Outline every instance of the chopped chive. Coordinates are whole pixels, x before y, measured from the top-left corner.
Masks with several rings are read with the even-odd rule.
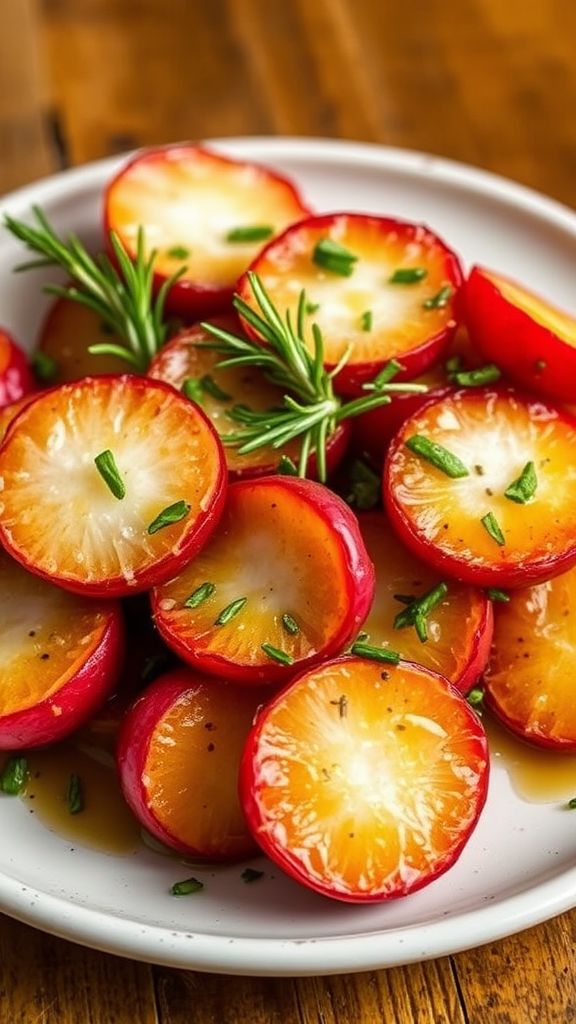
[[[451,381],[461,387],[478,387],[493,383],[499,380],[501,376],[501,372],[495,364],[487,364],[483,367],[468,371],[453,371],[448,374]]]
[[[377,390],[392,380],[400,371],[405,370],[401,363],[394,359],[392,359],[384,365],[382,369],[373,379],[369,384],[371,389]]]
[[[250,867],[247,867],[242,871],[241,876],[242,881],[248,884],[252,883],[258,880],[264,876],[264,872]]]
[[[275,647],[269,643],[266,642],[261,645],[261,649],[268,657],[282,665],[292,665],[294,661],[293,657],[287,653]]]
[[[82,782],[78,774],[72,773],[69,778],[67,793],[67,800],[68,810],[71,815],[75,815],[83,811],[85,806]]]
[[[331,705],[338,706],[339,710],[339,717],[342,718],[347,717],[348,701],[347,695],[343,694],[336,700],[331,700],[330,703]]]
[[[413,626],[421,642],[426,642],[428,638],[426,623],[426,616],[441,602],[448,592],[447,583],[441,582],[419,598],[415,599],[402,611],[395,616],[394,623],[394,629],[400,629]]]
[[[185,601],[183,607],[191,609],[198,607],[214,593],[216,588],[214,584],[210,582],[205,582],[193,591]]]
[[[373,322],[373,314],[371,310],[367,310],[362,314],[360,319],[361,325],[361,331],[368,332],[372,330]]]
[[[371,660],[396,665],[400,662],[400,653],[385,648],[375,647],[362,642],[357,642],[352,645],[350,652],[351,654]]]
[[[445,285],[434,295],[427,299],[423,303],[423,308],[427,310],[434,309],[441,309],[446,306],[453,293],[453,288],[449,285]]]
[[[9,795],[18,795],[24,788],[27,780],[28,772],[28,766],[27,759],[22,756],[11,756],[7,761],[3,769],[0,779],[0,790]]]
[[[161,652],[146,659],[140,674],[141,681],[145,683],[150,683],[159,676],[172,665],[173,661],[172,656],[166,652]]]
[[[37,380],[43,383],[50,383],[56,378],[58,371],[58,364],[51,356],[41,351],[35,351],[31,357],[30,362],[32,371]]]
[[[227,401],[231,400],[232,396],[225,392],[214,380],[210,375],[205,375],[200,380],[200,384],[205,393],[217,400],[222,401]]]
[[[482,705],[485,693],[484,689],[480,687],[475,687],[467,695],[466,699],[470,706],[475,707]]]
[[[425,279],[428,273],[427,269],[422,267],[413,267],[411,268],[399,268],[395,270],[388,280],[389,284],[413,284]]]
[[[147,531],[150,536],[164,528],[180,521],[186,517],[190,511],[190,505],[183,500],[179,500],[161,511],[148,527]]]
[[[282,615],[282,624],[287,633],[291,635],[298,635],[300,631],[300,627],[296,621],[292,616],[287,613]]]
[[[567,805],[568,809],[572,810],[576,810],[576,797],[571,797],[567,803]]]
[[[405,446],[451,478],[456,479],[469,476],[469,471],[457,456],[441,445],[422,435],[414,435],[405,442]]]
[[[247,243],[266,240],[272,236],[274,232],[274,228],[269,225],[249,225],[234,228],[229,231],[226,236],[226,241],[233,243]]]
[[[349,504],[360,510],[367,510],[375,507],[380,499],[381,487],[381,476],[359,458],[352,463],[350,470],[350,491],[346,499]]]
[[[126,494],[126,488],[119,471],[112,451],[108,449],[102,452],[94,458],[94,462],[99,473],[102,478],[115,498],[122,500]]]
[[[445,365],[446,374],[450,375],[460,371],[462,363],[461,356],[455,355],[446,360]]]
[[[292,476],[298,476],[298,470],[292,459],[283,454],[280,458],[277,469],[277,473],[281,475]]]
[[[320,303],[316,302],[309,302],[311,301],[305,303],[305,313],[311,315],[318,311],[320,307]]]
[[[201,382],[199,379],[190,377],[185,379],[181,389],[182,392],[186,398],[200,405],[203,403],[204,395],[205,393]]]
[[[313,251],[312,258],[314,263],[324,269],[339,275],[347,277],[352,275],[354,267],[354,263],[358,260],[357,256],[336,242],[328,238],[322,238],[316,245]]]
[[[223,609],[215,620],[214,625],[222,626],[228,624],[242,609],[247,604],[247,597],[242,597],[232,602]]]
[[[494,602],[504,603],[508,603],[510,600],[510,596],[504,591],[500,589],[496,588],[487,588],[486,592],[489,599]]]
[[[204,888],[204,884],[194,877],[189,878],[173,884],[170,891],[173,896],[182,896],[192,894],[200,891]]]
[[[496,543],[500,546],[505,546],[505,538],[494,514],[490,510],[481,520],[481,522],[487,532]]]
[[[519,504],[526,504],[534,495],[537,489],[538,481],[534,464],[531,460],[524,467],[519,477],[511,483],[504,493],[506,498]]]
[[[169,258],[179,260],[183,260],[187,259],[190,255],[190,250],[182,245],[177,245],[170,248],[166,251],[166,254]]]

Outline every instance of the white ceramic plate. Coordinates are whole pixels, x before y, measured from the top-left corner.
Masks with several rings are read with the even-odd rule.
[[[146,850],[127,857],[106,855],[65,840],[44,828],[18,799],[0,798],[0,910],[42,929],[100,949],[162,964],[208,971],[260,975],[306,975],[366,970],[439,956],[493,940],[535,924],[576,905],[576,820],[557,803],[529,803],[517,795],[501,762],[495,762],[487,805],[476,831],[456,866],[424,891],[388,905],[361,907],[339,904],[307,892],[272,868],[271,875],[250,886],[241,881],[239,866],[193,872],[205,880],[205,890],[184,900],[169,896],[169,888],[183,873],[177,863]],[[510,274],[575,313],[574,268],[576,264],[576,215],[553,202],[496,177],[432,157],[366,145],[313,140],[245,139],[220,141],[216,146],[230,155],[267,162],[294,177],[317,210],[364,210],[429,222],[468,262],[476,261]],[[7,196],[1,207],[16,216],[25,216],[33,202],[42,206],[60,230],[74,230],[97,245],[101,189],[120,161],[113,159],[67,172]],[[12,277],[10,267],[22,259],[21,248],[3,232],[0,238],[0,322],[30,347],[46,302],[39,294],[42,271]]]

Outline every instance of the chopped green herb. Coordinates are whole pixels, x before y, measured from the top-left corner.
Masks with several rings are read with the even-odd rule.
[[[298,635],[300,631],[300,627],[294,618],[286,613],[282,615],[282,624],[286,632],[292,635]]]
[[[173,884],[170,891],[173,896],[183,896],[195,893],[200,891],[204,888],[204,884],[194,877],[189,878]]]
[[[362,314],[360,319],[362,331],[367,332],[372,331],[373,321],[373,315],[371,310],[367,310]]]
[[[149,535],[153,535],[160,530],[176,523],[185,518],[190,513],[190,505],[181,499],[161,511],[148,527],[147,531]]]
[[[318,311],[320,307],[320,303],[316,302],[309,302],[311,301],[305,303],[305,313],[311,315]]]
[[[269,643],[265,642],[261,646],[262,651],[271,659],[283,665],[292,665],[294,661],[293,657],[287,653],[275,647]]]
[[[419,598],[414,599],[405,609],[397,614],[394,620],[394,629],[399,629],[414,626],[421,643],[425,642],[428,638],[426,623],[426,618],[435,607],[441,602],[448,592],[447,583],[441,582]]]
[[[252,242],[263,241],[271,237],[274,233],[274,228],[269,225],[248,225],[250,226],[237,227],[230,230],[226,236],[226,241],[233,243],[248,243]]]
[[[193,401],[197,404],[202,405],[205,392],[201,382],[199,379],[190,377],[185,379],[181,389],[185,397],[191,401]]]
[[[32,371],[37,380],[42,383],[50,383],[56,378],[58,371],[58,364],[51,356],[41,351],[36,351],[31,355],[30,363]]]
[[[405,369],[395,358],[386,363],[380,372],[367,384],[362,386],[364,389],[377,390],[390,382],[398,373]]]
[[[570,798],[567,804],[568,809],[572,810],[576,810],[576,797],[572,797],[574,798]]]
[[[193,591],[185,601],[183,607],[191,609],[198,607],[214,593],[216,588],[214,584],[210,582],[205,582]]]
[[[500,589],[496,588],[487,588],[486,592],[489,599],[494,602],[504,603],[508,603],[510,600],[510,596],[504,591]]]
[[[117,465],[112,451],[108,449],[102,452],[94,458],[95,465],[100,475],[115,498],[122,500],[126,494],[126,488]]]
[[[28,772],[28,766],[27,759],[22,756],[13,756],[8,758],[4,766],[0,780],[0,790],[9,795],[18,795],[24,788],[27,780]]]
[[[519,477],[511,483],[504,493],[506,498],[519,504],[526,504],[534,495],[537,489],[538,482],[534,464],[531,460],[524,467]]]
[[[424,301],[423,308],[427,310],[444,308],[447,304],[453,293],[453,288],[449,284],[443,287],[433,296]]]
[[[314,263],[324,269],[345,277],[351,276],[358,257],[342,246],[338,243],[328,238],[322,238],[316,245],[313,251],[312,258]]]
[[[260,879],[264,876],[264,872],[259,870],[254,869],[249,866],[242,871],[241,876],[242,881],[248,884],[252,883]]]
[[[85,806],[83,788],[81,779],[77,774],[72,773],[69,778],[67,793],[67,800],[68,810],[71,815],[75,815],[83,811]]]
[[[505,546],[505,538],[494,514],[490,510],[481,520],[481,522],[487,532],[496,543],[500,546]]]
[[[483,703],[485,692],[483,688],[479,687],[474,687],[468,694],[466,699],[470,706],[475,707],[479,707]]]
[[[243,608],[247,602],[247,597],[242,597],[232,602],[222,610],[216,619],[214,624],[220,626],[228,624]]]
[[[293,476],[298,476],[298,470],[292,459],[285,455],[281,455],[276,472],[280,475]]]
[[[182,245],[177,245],[170,248],[166,251],[166,254],[169,258],[177,260],[183,260],[187,259],[190,255],[190,250]]]
[[[396,665],[400,662],[400,653],[385,648],[375,647],[358,641],[352,645],[350,652],[351,654],[371,660]]]
[[[427,277],[428,272],[426,268],[420,267],[413,267],[409,268],[399,268],[395,270],[388,280],[389,284],[415,284]]]
[[[447,374],[450,375],[458,372],[461,368],[462,361],[460,356],[455,355],[448,359],[445,363],[445,369]]]
[[[381,477],[373,469],[360,459],[355,459],[350,468],[350,492],[347,497],[347,503],[361,510],[367,510],[375,507],[380,499],[381,487]]]
[[[225,392],[214,380],[210,375],[205,375],[200,380],[200,384],[205,393],[217,400],[222,401],[227,401],[231,400],[232,396]]]
[[[456,479],[469,476],[469,471],[458,457],[442,446],[422,435],[413,435],[405,442],[405,446],[451,478]]]
[[[468,371],[454,371],[448,374],[451,381],[461,387],[477,387],[484,386],[499,380],[501,376],[501,372],[495,364],[488,364],[482,367]]]

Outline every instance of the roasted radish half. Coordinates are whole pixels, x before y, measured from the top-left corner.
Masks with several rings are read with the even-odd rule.
[[[467,693],[476,682],[486,666],[490,652],[493,628],[492,606],[483,590],[451,581],[440,580],[437,572],[418,559],[399,542],[382,513],[363,513],[359,518],[361,533],[376,570],[376,587],[374,601],[369,615],[363,626],[364,642],[371,646],[400,652],[402,659],[420,664],[443,675],[463,693]]]
[[[236,687],[225,681],[208,680],[187,669],[179,669],[158,679],[135,703],[125,718],[120,731],[117,754],[121,786],[126,800],[140,823],[160,842],[188,856],[216,861],[238,859],[253,854],[256,845],[245,822],[238,797],[238,773],[241,754],[255,714],[264,697],[260,690]]]
[[[149,376],[167,382],[199,404],[224,441],[227,467],[232,478],[244,478],[275,473],[283,454],[297,464],[300,451],[300,440],[296,439],[280,449],[267,445],[248,454],[240,455],[237,448],[225,445],[225,437],[238,429],[238,424],[231,416],[235,406],[243,405],[257,412],[280,407],[285,392],[267,380],[258,368],[242,366],[220,369],[216,366],[224,356],[210,348],[202,347],[214,342],[214,338],[199,324],[185,330],[164,346],[153,360],[148,371]],[[326,453],[328,473],[336,467],[346,452],[350,430],[350,421],[343,421],[327,440]],[[235,333],[239,331],[237,319],[232,314],[213,319],[214,325]],[[315,458],[312,452],[307,475],[315,476]]]
[[[576,402],[576,317],[556,308],[544,299],[520,285],[496,273],[477,266],[472,269],[462,293],[462,311],[472,338],[487,358],[497,363],[514,382],[533,391],[566,402]]]
[[[89,376],[125,372],[126,362],[115,356],[91,354],[88,349],[93,345],[109,342],[119,343],[117,338],[94,311],[75,301],[65,298],[59,298],[51,306],[43,322],[38,340],[39,354],[36,358],[40,373],[44,375],[44,382],[48,384],[59,384],[74,381]]]
[[[515,587],[546,580],[576,564],[576,421],[569,414],[509,390],[460,391],[430,404],[404,423],[391,444],[384,469],[384,497],[391,523],[403,542],[439,572],[482,586]]]
[[[560,751],[576,751],[576,703],[574,699],[574,666],[576,658],[576,627],[574,621],[574,610],[576,603],[576,569],[572,569],[550,581],[509,594],[509,601],[498,605],[495,611],[495,627],[493,652],[485,679],[485,700],[490,709],[511,729],[528,742]]]
[[[197,145],[179,144],[143,151],[131,160],[108,186],[105,198],[105,231],[116,231],[131,257],[136,254],[138,229],[143,228],[148,250],[155,250],[155,285],[157,289],[180,269],[183,273],[168,295],[168,308],[191,318],[219,311],[229,305],[236,282],[266,240],[309,213],[295,186],[287,179],[264,167],[231,159]]]
[[[442,355],[455,330],[454,300],[462,279],[458,257],[435,235],[424,226],[362,214],[339,213],[309,218],[287,229],[279,238],[272,241],[254,261],[250,269],[258,274],[276,307],[283,316],[290,309],[295,324],[300,293],[306,292],[304,339],[313,347],[312,325],[317,323],[323,334],[326,366],[335,367],[350,347],[350,357],[334,381],[343,394],[354,394],[392,358],[402,361],[404,380],[418,376]],[[239,281],[239,294],[248,304],[258,308],[247,276]],[[255,334],[249,323],[245,328]]]
[[[115,603],[89,600],[67,593],[27,572],[3,552],[0,561],[0,749],[13,750],[52,743],[66,736],[90,718],[100,707],[117,682],[123,659],[123,624],[120,606]]]
[[[34,389],[35,385],[25,354],[12,339],[8,332],[0,327],[0,408],[16,401]]]
[[[290,677],[300,668],[341,652],[357,632],[370,607],[374,589],[374,573],[353,513],[343,501],[322,485],[292,477],[275,476],[231,484],[224,515],[211,541],[177,578],[155,589],[152,600],[156,625],[167,644],[186,661],[210,673],[248,683],[258,682],[275,683]]]
[[[474,828],[486,796],[488,773],[487,741],[478,717],[446,680],[422,667],[402,662],[396,667],[345,657],[302,674],[261,711],[250,734],[242,760],[240,794],[247,820],[262,850],[296,880],[328,897],[351,902],[375,902],[407,895],[434,880],[454,863]]]
[[[199,408],[162,382],[127,376],[90,378],[47,391],[20,412],[0,447],[0,538],[6,549],[28,569],[70,590],[97,596],[127,596],[172,576],[195,555],[215,527],[223,505],[226,479],[225,464],[219,439]]]

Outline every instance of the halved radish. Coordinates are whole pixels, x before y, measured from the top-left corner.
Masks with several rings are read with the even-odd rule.
[[[376,591],[371,611],[363,627],[367,644],[400,652],[402,659],[420,664],[443,675],[464,694],[477,682],[488,661],[493,631],[493,617],[491,603],[482,590],[449,580],[445,595],[437,572],[418,559],[399,542],[383,513],[363,513],[359,518],[361,533],[376,570]],[[421,599],[423,595],[430,595],[430,612],[423,616],[425,642],[421,641],[414,625],[394,629],[394,624],[410,605],[409,598]]]
[[[73,731],[98,710],[117,682],[123,659],[123,626],[121,609],[117,603],[88,600],[67,593],[27,572],[3,552],[0,561],[0,749],[13,750],[55,742]]]
[[[135,256],[138,228],[143,227],[148,251],[155,249],[155,288],[160,287],[177,269],[186,268],[184,274],[170,290],[167,307],[192,318],[219,311],[229,305],[236,281],[268,238],[309,213],[295,186],[287,179],[265,167],[228,158],[203,147],[191,144],[179,144],[145,150],[130,160],[108,186],[105,197],[105,229],[116,232],[131,256]]]
[[[217,362],[223,358],[221,354],[202,345],[215,341],[200,324],[185,330],[164,346],[153,360],[148,371],[149,376],[167,382],[178,390],[182,390],[199,403],[222,438],[238,429],[238,424],[228,415],[235,405],[244,405],[255,411],[263,411],[281,406],[284,392],[265,378],[261,371],[253,367],[237,367],[218,369]],[[300,440],[296,439],[280,449],[275,449],[270,445],[244,455],[239,454],[237,448],[225,446],[226,462],[231,478],[247,478],[276,472],[282,454],[297,463],[300,450]],[[350,432],[350,421],[343,421],[327,439],[327,468],[329,472],[336,467],[345,454]],[[237,318],[229,313],[211,321],[218,327],[235,333],[239,330]],[[308,475],[315,476],[315,456],[311,454]]]
[[[324,336],[326,366],[335,367],[351,345],[350,359],[336,377],[336,387],[344,394],[354,394],[391,359],[401,360],[404,380],[418,376],[442,355],[455,330],[454,300],[462,279],[458,258],[439,238],[422,225],[357,213],[338,213],[312,217],[288,228],[279,238],[269,243],[249,268],[258,274],[281,316],[290,310],[295,323],[300,291],[305,290],[308,310],[304,338],[312,348],[312,324],[317,323]],[[238,285],[239,294],[251,306],[258,308],[246,275]],[[255,333],[248,323],[245,330]]]
[[[459,856],[476,823],[486,797],[488,773],[487,741],[480,721],[459,693],[443,678],[419,666],[403,663],[394,667],[346,657],[306,672],[280,693],[260,712],[249,737],[241,764],[240,794],[247,820],[262,849],[291,876],[323,895],[349,902],[375,902],[406,895],[426,885],[448,869]]]
[[[356,634],[369,609],[374,591],[374,574],[353,514],[341,499],[320,484],[291,477],[274,476],[231,484],[223,518],[211,541],[177,578],[154,590],[152,599],[155,621],[167,644],[189,663],[211,673],[244,682],[277,682],[292,676],[297,669],[342,651]]]
[[[0,538],[5,547],[24,566],[72,591],[100,596],[126,595],[145,589],[175,574],[200,548],[215,527],[223,505],[226,479],[225,464],[219,439],[201,411],[163,382],[129,376],[88,378],[47,391],[20,412],[0,447]]]
[[[576,751],[576,703],[574,699],[574,667],[576,656],[576,628],[574,620],[574,610],[576,599],[576,569],[572,569],[550,581],[513,592],[508,603],[498,605],[496,610],[493,653],[485,677],[485,701],[489,708],[511,729],[528,742],[560,751]]]
[[[0,408],[13,402],[35,389],[35,383],[29,368],[26,356],[6,330],[0,327]]]
[[[384,498],[393,529],[414,553],[442,573],[482,586],[516,587],[548,579],[576,564],[576,421],[568,414],[513,390],[460,391],[430,404],[405,422],[391,444],[384,469]]]
[[[91,355],[88,350],[90,346],[110,342],[118,343],[118,339],[94,311],[79,303],[65,298],[58,298],[50,307],[41,327],[38,342],[39,351],[51,361],[49,383],[58,384],[74,381],[86,376],[119,373],[124,373],[127,364],[117,357],[109,355]]]
[[[235,860],[254,853],[255,843],[245,823],[238,796],[238,772],[241,753],[257,709],[265,698],[263,691],[236,687],[222,680],[216,683],[183,668],[161,677],[137,700],[125,718],[120,731],[117,754],[121,786],[126,800],[141,824],[160,842],[188,856],[213,860]]]
[[[515,282],[492,271],[476,266],[472,270],[462,292],[462,312],[473,340],[483,352],[486,358],[495,362],[507,373],[512,381],[533,391],[563,401],[576,401],[576,317],[555,307],[544,299]]]

